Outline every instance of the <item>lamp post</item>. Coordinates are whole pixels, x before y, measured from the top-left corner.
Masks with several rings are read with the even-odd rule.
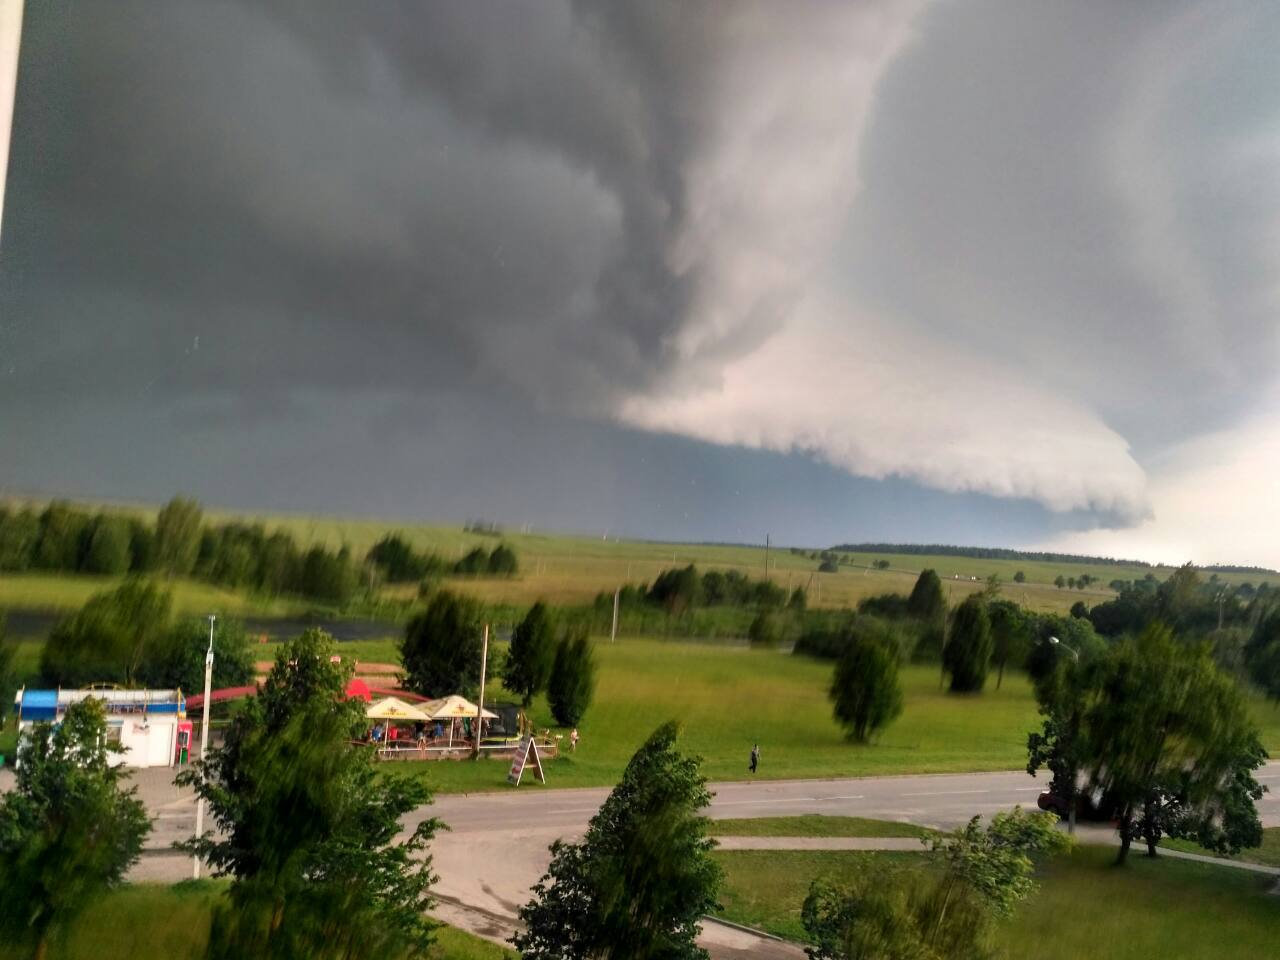
[[[207,776],[204,765],[206,758],[210,717],[210,703],[212,670],[214,659],[213,647],[215,615],[209,615],[209,643],[205,659],[205,673],[200,757],[202,782]],[[203,833],[203,825],[205,800],[201,795],[197,800],[195,832],[195,839],[199,840]],[[199,879],[200,869],[200,857],[196,853],[193,857],[193,879]]]
[[[1070,646],[1064,643],[1058,638],[1055,636],[1050,636],[1048,639],[1051,645],[1060,646],[1067,650],[1073,657],[1078,664],[1079,661],[1079,656],[1077,651]]]

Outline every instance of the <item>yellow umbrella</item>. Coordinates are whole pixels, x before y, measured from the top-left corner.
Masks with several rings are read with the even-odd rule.
[[[475,719],[478,709],[477,705],[458,695],[453,695],[443,698],[429,701],[421,706],[429,719],[435,720],[458,719]],[[498,715],[485,709],[481,715],[485,719],[496,719]]]
[[[370,704],[366,710],[366,717],[372,719],[399,721],[425,721],[432,719],[422,710],[395,697],[388,697]]]

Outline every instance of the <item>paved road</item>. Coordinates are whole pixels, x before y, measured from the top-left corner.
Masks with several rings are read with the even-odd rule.
[[[608,789],[553,790],[530,785],[504,793],[441,796],[434,805],[409,815],[406,826],[436,815],[450,826],[432,844],[442,919],[493,939],[504,939],[514,927],[518,907],[528,900],[530,887],[541,877],[549,860],[548,846],[557,838],[577,839],[608,793]],[[714,819],[784,816],[805,814],[856,815],[950,829],[976,814],[987,815],[1016,805],[1033,806],[1045,783],[1020,772],[887,777],[817,781],[762,781],[716,784],[709,814]],[[190,794],[172,788],[168,771],[141,771],[137,779],[140,791],[157,820],[149,846],[156,851],[191,833],[195,809]],[[707,944],[717,958],[748,956],[787,958],[798,956],[790,946],[754,940],[728,928],[707,929]],[[164,855],[145,856],[134,875],[139,879],[174,880],[189,876],[190,860]],[[1280,826],[1280,762],[1272,762],[1259,772],[1258,780],[1272,788],[1258,807],[1266,826]]]

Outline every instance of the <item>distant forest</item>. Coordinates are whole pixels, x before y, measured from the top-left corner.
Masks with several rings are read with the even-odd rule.
[[[1142,561],[1049,552],[1023,551],[1004,548],[974,547],[935,544],[862,543],[858,544],[842,544],[831,548],[837,552],[886,553],[891,554],[952,556],[979,559],[1013,560],[1060,563],[1100,564],[1122,566],[1152,567],[1152,564]],[[1237,572],[1233,569],[1214,567],[1209,569],[1224,572]]]

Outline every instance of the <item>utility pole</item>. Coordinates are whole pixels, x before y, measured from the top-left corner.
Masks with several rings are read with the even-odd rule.
[[[620,587],[615,589],[612,618],[611,639],[611,643],[615,643],[618,630],[620,595]]]
[[[487,669],[487,653],[490,629],[489,624],[485,623],[483,629],[482,661],[477,711],[475,727],[475,754],[476,760],[480,758],[481,737],[484,697]]]
[[[205,659],[205,672],[200,756],[202,783],[207,777],[207,769],[205,765],[209,732],[210,712],[211,681],[214,658],[213,648],[215,615],[209,615],[209,643]],[[197,801],[195,832],[195,839],[199,840],[203,833],[204,807],[205,801],[202,795]],[[200,869],[200,859],[198,855],[193,855],[193,879],[199,879]]]
[[[767,582],[769,575],[769,563],[770,541],[770,536],[767,532],[766,537],[765,560],[764,578]]]

